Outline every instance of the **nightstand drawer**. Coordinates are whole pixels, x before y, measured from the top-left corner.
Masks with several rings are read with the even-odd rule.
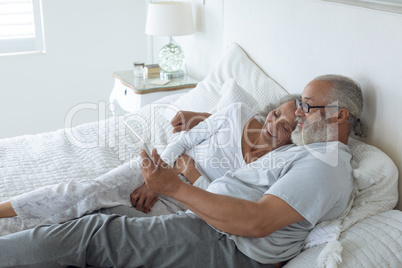
[[[128,112],[132,112],[163,97],[174,94],[185,93],[196,86],[197,81],[186,75],[184,77],[172,79],[167,85],[161,86],[156,86],[151,83],[153,79],[134,78],[132,71],[121,71],[119,72],[114,72],[113,75],[115,79],[114,87],[110,96],[110,103],[115,104],[115,110],[111,112],[116,115],[120,115]]]
[[[119,108],[125,111],[126,112],[132,112],[136,110],[141,107],[141,96],[137,94],[130,88],[122,84],[122,83],[119,79],[115,79],[115,82],[113,90],[111,93],[110,98],[110,102],[116,104],[114,105],[118,104]],[[120,113],[122,112],[117,112]]]

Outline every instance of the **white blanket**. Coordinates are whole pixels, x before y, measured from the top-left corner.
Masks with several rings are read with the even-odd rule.
[[[56,184],[62,181],[72,180],[93,179],[134,158],[138,157],[138,150],[141,144],[136,140],[122,122],[123,117],[111,117],[104,121],[88,123],[69,129],[62,129],[52,132],[35,135],[29,135],[0,140],[0,202],[12,197],[47,185]],[[153,105],[142,108],[135,113],[124,116],[130,125],[147,140],[150,148],[163,149],[168,142],[169,138],[173,137],[171,124],[163,115],[163,109]],[[18,217],[0,219],[0,236],[24,229]]]

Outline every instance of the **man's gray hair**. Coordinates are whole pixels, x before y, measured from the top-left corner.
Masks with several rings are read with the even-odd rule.
[[[299,99],[300,101],[301,96],[297,94],[288,94],[282,97],[278,100],[274,102],[267,104],[262,111],[259,112],[259,115],[263,117],[265,119],[269,113],[270,112],[275,109],[276,109],[283,104],[292,100]],[[297,110],[297,107],[296,108]]]
[[[351,132],[358,136],[363,137],[365,136],[366,128],[359,118],[361,116],[363,109],[363,98],[362,91],[360,86],[357,82],[350,78],[345,76],[339,75],[329,74],[327,75],[323,75],[315,78],[314,81],[325,81],[331,83],[332,87],[332,95],[326,100],[327,104],[337,101],[339,107],[348,109],[349,113],[349,117],[347,120]]]

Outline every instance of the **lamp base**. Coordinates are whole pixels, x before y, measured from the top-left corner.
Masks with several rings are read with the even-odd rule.
[[[161,79],[165,79],[184,76],[184,73],[185,59],[183,51],[181,47],[170,37],[170,41],[166,46],[162,47],[159,53],[158,62],[162,70],[160,74]]]
[[[176,78],[184,76],[184,71],[180,70],[173,72],[167,72],[163,70],[161,70],[160,73],[160,79],[167,79]]]

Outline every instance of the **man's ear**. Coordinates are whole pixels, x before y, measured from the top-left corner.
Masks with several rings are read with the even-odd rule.
[[[338,116],[337,119],[338,123],[342,123],[346,122],[346,121],[349,117],[349,110],[345,108],[341,108],[338,112]]]

